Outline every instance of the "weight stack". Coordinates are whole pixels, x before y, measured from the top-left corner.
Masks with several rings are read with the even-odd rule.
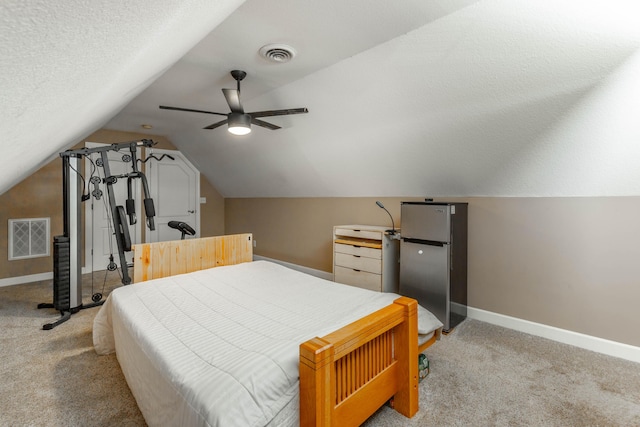
[[[54,259],[53,274],[53,304],[55,309],[61,311],[70,311],[70,241],[69,237],[63,236],[54,236],[54,247],[53,255]]]

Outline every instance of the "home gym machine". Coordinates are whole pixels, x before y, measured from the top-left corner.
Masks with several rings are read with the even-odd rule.
[[[86,305],[82,303],[81,249],[82,245],[81,203],[93,197],[99,199],[104,195],[99,187],[101,181],[105,185],[110,214],[118,250],[123,284],[131,284],[125,252],[131,252],[131,242],[127,220],[128,215],[130,225],[136,224],[135,202],[133,198],[132,180],[141,179],[144,196],[143,201],[147,225],[150,230],[155,230],[154,218],[155,212],[153,201],[150,197],[146,176],[138,170],[137,148],[142,147],[151,147],[156,144],[147,138],[142,140],[120,143],[100,147],[75,149],[60,153],[63,163],[63,235],[54,237],[53,296],[53,303],[40,303],[37,308],[54,308],[61,313],[61,318],[54,322],[43,325],[43,329],[48,330],[66,321],[75,313],[82,309],[100,306],[103,302],[101,293],[93,293],[91,303]],[[132,172],[120,175],[111,175],[108,156],[109,151],[117,152],[128,149],[129,154],[123,154],[122,161],[131,162]],[[80,172],[80,159],[94,153],[99,153],[100,157],[95,163],[95,167],[103,167],[103,177],[91,174],[90,180],[86,183]],[[128,199],[126,201],[126,211],[121,205],[117,205],[113,187],[117,180],[127,178]],[[84,188],[90,183],[94,185],[94,190],[89,194],[84,194]],[[112,256],[107,271],[117,269]]]

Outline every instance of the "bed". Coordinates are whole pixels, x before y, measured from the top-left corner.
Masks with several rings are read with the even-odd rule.
[[[107,299],[94,320],[93,338],[96,351],[101,355],[115,352],[128,384],[148,425],[215,426],[340,426],[359,425],[381,406],[393,398],[395,410],[410,418],[418,411],[418,353],[439,340],[442,324],[413,300],[393,294],[373,292],[328,281],[267,261],[252,261],[252,234],[235,235],[138,245],[134,246],[134,285],[117,288]]]

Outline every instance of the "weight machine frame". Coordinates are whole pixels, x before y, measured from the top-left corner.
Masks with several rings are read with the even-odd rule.
[[[97,191],[84,196],[84,187],[81,183],[82,176],[79,171],[80,159],[94,153],[100,153],[100,165],[104,173],[103,182],[106,188],[120,261],[123,285],[131,284],[125,252],[131,252],[131,245],[126,218],[128,214],[130,225],[136,224],[135,204],[132,198],[132,179],[141,179],[143,185],[144,203],[147,225],[150,230],[155,230],[154,218],[155,212],[153,201],[150,197],[148,183],[145,175],[137,169],[137,148],[142,147],[152,147],[156,143],[149,139],[144,139],[99,147],[74,149],[60,153],[63,164],[63,236],[54,236],[54,262],[53,303],[39,303],[38,308],[54,308],[61,312],[61,318],[55,322],[43,325],[43,330],[51,329],[69,319],[71,315],[83,309],[101,305],[104,301],[99,299],[85,306],[82,302],[81,243],[81,203],[93,196],[98,199],[102,196]],[[125,149],[129,149],[132,172],[115,176],[111,174],[107,152],[114,151],[118,152]],[[124,209],[116,204],[113,186],[119,178],[127,178],[128,194],[126,215]]]

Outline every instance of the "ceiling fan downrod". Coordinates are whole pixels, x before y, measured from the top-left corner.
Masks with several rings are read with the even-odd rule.
[[[237,89],[239,93],[240,91],[240,82],[245,78],[247,74],[244,71],[240,70],[232,70],[231,73],[232,77],[237,81]]]

